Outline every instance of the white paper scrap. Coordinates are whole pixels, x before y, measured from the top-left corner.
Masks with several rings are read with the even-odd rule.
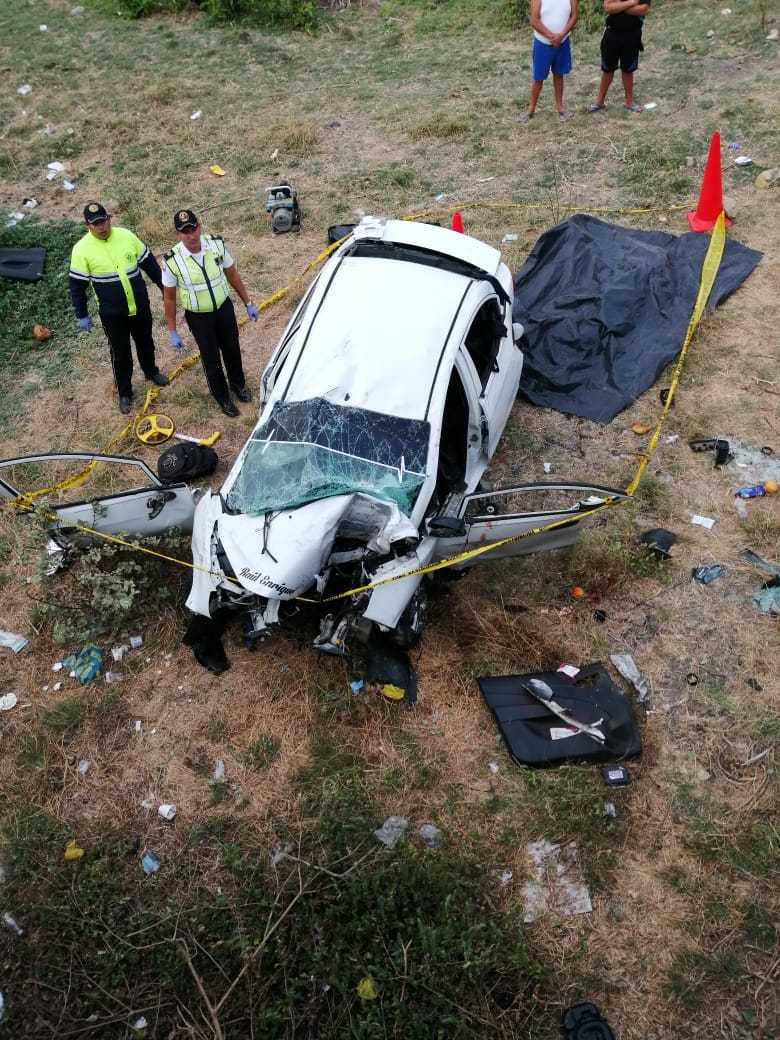
[[[709,530],[714,526],[715,519],[699,515],[693,514],[691,521],[692,525],[697,525]]]

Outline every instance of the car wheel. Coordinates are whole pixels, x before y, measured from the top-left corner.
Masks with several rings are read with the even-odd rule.
[[[395,628],[388,632],[388,637],[394,645],[403,650],[408,650],[414,647],[420,639],[427,617],[427,593],[421,585],[411,599],[401,616]]]

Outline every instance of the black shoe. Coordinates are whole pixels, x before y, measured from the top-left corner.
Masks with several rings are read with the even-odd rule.
[[[240,402],[247,403],[252,400],[252,396],[251,392],[248,388],[244,387],[241,388],[231,387],[234,395]]]
[[[163,387],[169,385],[169,381],[167,377],[158,370],[152,375],[146,378],[151,381],[158,386]]]
[[[129,396],[119,396],[119,404],[120,412],[126,415],[130,413],[132,404],[132,398]]]
[[[240,415],[239,411],[232,400],[228,399],[229,400],[217,402],[224,414],[230,417],[236,417]]]

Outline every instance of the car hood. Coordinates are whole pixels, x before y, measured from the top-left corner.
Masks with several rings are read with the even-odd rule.
[[[238,583],[248,590],[266,598],[289,599],[302,594],[313,585],[327,565],[337,537],[361,540],[372,552],[387,553],[394,541],[418,536],[418,530],[394,503],[356,493],[319,500],[296,509],[254,517],[221,513],[216,522],[216,534]]]

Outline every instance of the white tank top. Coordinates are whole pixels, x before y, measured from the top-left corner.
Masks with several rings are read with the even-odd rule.
[[[571,16],[571,7],[570,0],[541,0],[540,20],[552,33],[559,33],[565,26]],[[549,45],[549,40],[534,30],[534,37],[541,42]]]

